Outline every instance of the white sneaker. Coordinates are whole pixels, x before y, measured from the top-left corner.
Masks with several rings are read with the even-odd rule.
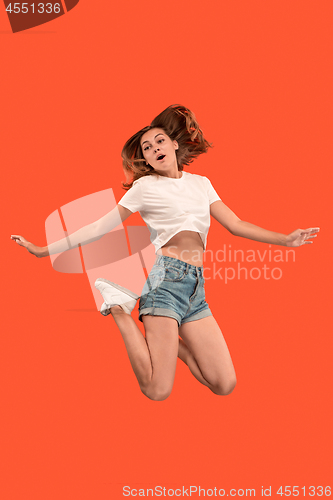
[[[100,311],[102,315],[106,316],[106,315],[110,314],[110,307],[117,305],[121,306],[124,311],[128,314],[130,314],[134,308],[139,297],[133,292],[117,284],[102,278],[98,278],[95,283],[95,287],[99,290],[103,297],[104,301]]]

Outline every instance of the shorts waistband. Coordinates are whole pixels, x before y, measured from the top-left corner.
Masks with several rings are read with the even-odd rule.
[[[167,265],[171,265],[183,271],[187,274],[192,274],[197,275],[203,278],[203,274],[204,270],[203,266],[196,266],[180,260],[175,258],[163,255],[156,255],[155,265],[160,265],[165,267]]]

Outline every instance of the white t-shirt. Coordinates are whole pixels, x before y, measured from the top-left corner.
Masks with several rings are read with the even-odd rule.
[[[120,200],[119,204],[133,212],[139,211],[151,234],[150,239],[155,248],[155,252],[169,241],[173,236],[181,231],[188,230],[198,232],[206,249],[207,237],[210,224],[210,204],[220,199],[208,178],[203,176],[182,171],[182,177],[177,179],[159,175],[153,175],[145,176],[133,182],[132,186]]]

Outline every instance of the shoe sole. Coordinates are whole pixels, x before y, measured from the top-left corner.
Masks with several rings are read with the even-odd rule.
[[[95,286],[97,289],[96,284],[98,282],[102,282],[106,283],[123,292],[130,296],[130,297],[134,299],[138,299],[141,297],[139,296],[133,292],[115,283],[108,280],[102,278],[98,278],[95,283]]]

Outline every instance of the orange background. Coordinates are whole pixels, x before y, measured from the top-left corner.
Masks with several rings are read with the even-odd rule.
[[[91,2],[82,0],[71,12],[45,25],[12,35],[4,8],[0,8],[1,64],[2,251],[1,434],[0,498],[5,499],[121,499],[123,485],[131,488],[198,486],[205,488],[257,488],[272,486],[272,493],[280,486],[332,486],[332,351],[330,230],[332,181],[332,1],[167,1]],[[179,362],[172,396],[164,402],[152,402],[141,394],[114,321],[97,313],[86,275],[62,274],[53,271],[49,259],[37,260],[9,239],[11,234],[21,234],[38,245],[46,245],[44,223],[49,213],[77,198],[112,187],[118,200],[123,196],[120,151],[126,140],[170,104],[181,103],[193,110],[213,149],[194,163],[188,170],[208,177],[224,202],[242,219],[285,235],[298,228],[321,227],[315,242],[296,249],[296,262],[282,264],[282,280],[234,280],[226,284],[219,279],[206,281],[206,298],[226,338],[238,376],[238,386],[229,397],[216,397],[194,379],[185,365]],[[269,245],[234,237],[213,219],[207,245],[215,252],[225,243],[233,248],[266,250]],[[137,213],[125,222],[131,225],[143,223]]]

